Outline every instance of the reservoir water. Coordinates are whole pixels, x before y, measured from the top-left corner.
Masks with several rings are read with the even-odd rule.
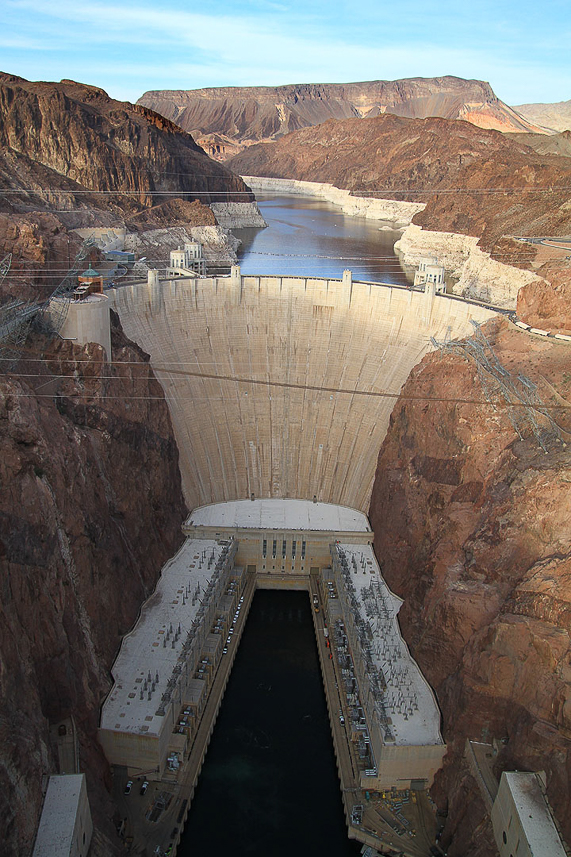
[[[360,853],[360,844],[348,839],[316,646],[310,603],[307,592],[258,591],[254,598],[178,852],[185,857],[206,857],[213,854],[230,854],[234,857],[287,857],[324,854],[328,857],[354,857]]]
[[[266,196],[259,194],[257,199],[261,213],[268,224],[268,229],[237,229],[232,231],[242,242],[238,255],[243,274],[310,276],[341,278],[344,269],[351,269],[355,280],[407,285],[411,282],[401,268],[393,247],[401,233],[375,220],[344,215],[339,207],[319,199],[294,195]]]

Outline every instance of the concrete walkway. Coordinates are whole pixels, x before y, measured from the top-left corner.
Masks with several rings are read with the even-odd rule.
[[[60,774],[74,774],[79,773],[79,748],[76,731],[75,724],[73,717],[69,717],[55,725],[50,730],[53,741],[57,748],[58,756],[58,765]]]

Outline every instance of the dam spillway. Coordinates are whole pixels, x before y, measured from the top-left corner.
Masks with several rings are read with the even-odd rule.
[[[495,314],[491,309],[452,298],[395,286],[353,282],[349,271],[342,280],[296,277],[242,277],[236,267],[230,277],[166,280],[114,289],[114,305],[127,335],[151,355],[151,364],[165,391],[177,440],[184,493],[189,508],[250,497],[314,499],[367,511],[379,450],[385,436],[395,399],[411,370],[432,347],[430,338],[461,337],[471,334],[470,318],[482,323]]]

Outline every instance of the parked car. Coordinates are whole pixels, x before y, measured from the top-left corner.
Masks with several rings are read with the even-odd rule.
[[[131,792],[133,785],[133,780],[128,780],[125,786],[124,793],[125,795],[129,795]]]
[[[145,779],[141,786],[140,790],[140,794],[143,795],[145,794],[147,790],[149,785],[149,781]]]

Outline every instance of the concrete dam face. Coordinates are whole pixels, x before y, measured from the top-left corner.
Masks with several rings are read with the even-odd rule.
[[[442,295],[418,292],[401,287],[352,282],[348,275],[342,280],[241,276],[235,268],[231,277],[175,280],[116,288],[114,302],[126,334],[151,355],[151,364],[165,391],[179,448],[183,486],[188,507],[247,498],[299,498],[343,505],[367,512],[378,455],[398,392],[415,364],[432,348],[429,338],[460,337],[471,334],[470,318],[482,323],[494,315],[491,310]]]

